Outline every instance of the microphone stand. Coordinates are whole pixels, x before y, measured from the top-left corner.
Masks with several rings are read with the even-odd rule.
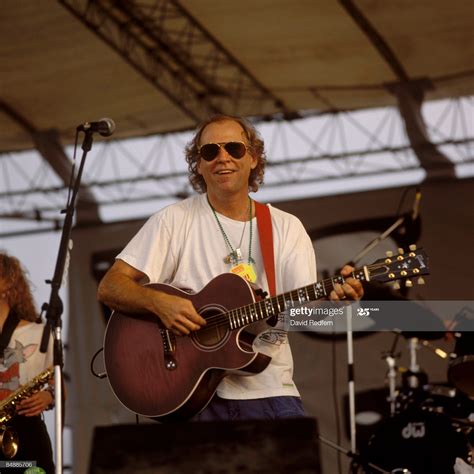
[[[355,411],[355,391],[354,368],[353,338],[352,323],[352,305],[348,305],[346,308],[347,339],[348,377],[348,386],[349,408],[350,434],[351,452],[356,453],[356,434]]]
[[[85,130],[85,135],[82,147],[83,153],[78,172],[73,185],[72,193],[66,209],[62,211],[65,216],[53,279],[47,281],[51,286],[51,291],[46,313],[46,322],[41,340],[40,352],[46,353],[51,333],[53,331],[53,351],[55,395],[55,474],[62,474],[63,458],[62,430],[63,424],[63,399],[62,394],[63,382],[62,373],[63,361],[62,324],[61,317],[63,310],[63,305],[59,293],[68,259],[68,251],[73,247],[70,238],[74,215],[76,198],[79,191],[80,183],[87,153],[91,150],[93,139],[93,130]]]
[[[356,433],[355,410],[355,388],[354,365],[353,340],[352,319],[352,307],[350,304],[347,308],[347,330],[346,334],[347,342],[347,356],[348,360],[347,364],[348,370],[348,387],[349,409],[350,435],[351,452],[356,452]],[[370,251],[399,227],[403,224],[406,218],[405,216],[401,216],[396,221],[377,237],[367,244],[365,248],[360,252],[354,258],[349,264],[354,266]],[[353,463],[351,468],[352,472],[356,472],[357,466]]]
[[[388,228],[377,237],[367,244],[362,251],[357,254],[351,262],[355,265],[362,258],[374,248],[381,243],[380,242],[386,238],[399,227],[405,222],[406,216],[401,216]]]

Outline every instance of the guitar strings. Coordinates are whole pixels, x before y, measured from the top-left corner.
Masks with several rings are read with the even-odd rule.
[[[241,316],[244,320],[249,317],[242,314],[245,309],[250,309],[264,302],[266,300],[262,300],[237,308],[236,308],[226,312],[211,316],[208,318],[206,318],[206,321],[211,321],[211,325],[207,324],[206,327],[215,327],[215,323],[220,323],[221,321],[226,324],[229,322],[231,314],[234,311],[240,312]],[[328,278],[307,286],[312,287],[317,283],[322,283],[325,288],[327,284],[333,284],[333,278]],[[284,296],[288,294],[289,296],[293,293],[298,291],[300,289],[296,289],[289,292],[284,293],[273,298],[277,300],[283,297],[283,304],[284,302]],[[387,265],[383,264],[374,264],[366,266],[368,268],[375,269],[382,268]],[[262,318],[259,316],[257,321],[266,319],[272,316],[268,315]],[[359,269],[354,271],[354,273],[364,271]],[[212,322],[215,318],[216,322]],[[265,308],[261,308],[262,310]]]
[[[237,320],[247,321],[250,317],[243,312],[247,309],[255,308],[262,303],[264,304],[265,300],[261,300],[223,313],[212,315],[206,318],[207,323],[205,327],[208,328],[216,328],[222,326],[229,326],[232,312],[236,312],[241,313],[236,315]],[[321,283],[325,289],[327,284],[333,284],[333,279],[339,277],[335,277],[331,278],[328,278],[302,288],[313,287],[314,287],[316,283]],[[260,311],[254,310],[254,314],[256,314],[258,319],[254,322],[256,322],[270,318],[273,315],[269,315],[262,317],[260,316],[266,308],[260,308]],[[269,299],[270,300],[276,300],[283,299],[283,305],[285,300],[284,296],[289,295],[301,289],[292,290],[292,291],[281,294]],[[388,266],[385,264],[372,264],[366,266],[367,269],[374,270]],[[357,269],[352,273],[359,273],[363,271],[363,269]],[[252,323],[252,321],[249,323],[244,324],[244,326]],[[315,301],[318,299],[310,300],[311,301]],[[233,329],[238,329],[242,326]]]

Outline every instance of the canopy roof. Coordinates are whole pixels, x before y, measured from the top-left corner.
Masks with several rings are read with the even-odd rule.
[[[117,125],[115,137],[133,137],[192,128],[199,119],[211,112],[270,117],[276,114],[289,118],[304,114],[396,104],[388,84],[420,80],[428,99],[472,95],[474,91],[472,24],[473,5],[471,0],[399,0],[395,2],[305,0],[268,0],[231,2],[210,0],[147,1],[65,0],[58,2],[23,2],[4,0],[2,4],[0,53],[2,58],[0,124],[0,152],[33,148],[32,132],[57,128],[62,144],[72,143],[76,125],[105,116],[113,118]]]

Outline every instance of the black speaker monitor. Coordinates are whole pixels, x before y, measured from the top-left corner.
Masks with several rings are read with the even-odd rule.
[[[290,419],[223,422],[196,422],[165,424],[122,425],[95,427],[93,446],[88,474],[146,474],[150,473],[169,474],[191,473],[222,474],[270,473],[275,474],[314,474],[320,473],[319,448],[317,441],[317,421],[311,418],[296,418]]]

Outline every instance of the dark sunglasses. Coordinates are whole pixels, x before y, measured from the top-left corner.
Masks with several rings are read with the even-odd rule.
[[[244,142],[233,141],[231,142],[213,143],[209,143],[202,145],[199,149],[199,153],[202,158],[206,161],[211,161],[215,159],[218,155],[221,147],[223,147],[230,156],[236,159],[242,158],[245,154],[247,150],[247,146]]]

